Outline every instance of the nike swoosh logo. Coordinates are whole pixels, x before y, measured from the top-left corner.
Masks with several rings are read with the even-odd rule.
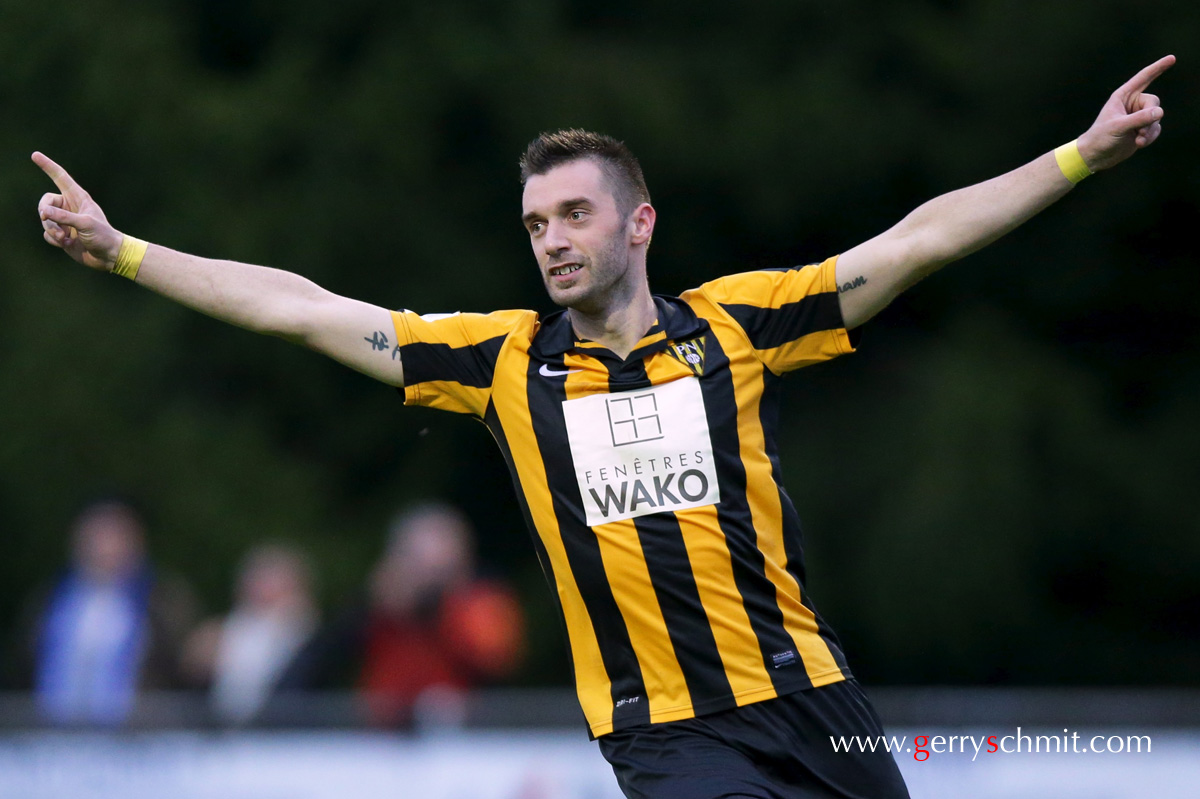
[[[582,371],[581,369],[555,370],[551,370],[547,364],[543,364],[539,370],[539,374],[544,377],[554,377],[563,376]]]

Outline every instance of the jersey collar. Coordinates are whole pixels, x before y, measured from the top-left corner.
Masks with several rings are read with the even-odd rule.
[[[690,306],[679,298],[662,295],[653,295],[657,311],[656,321],[637,344],[626,360],[639,359],[666,348],[670,342],[694,337],[707,328],[707,324],[698,318]],[[551,357],[563,354],[573,349],[579,349],[598,354],[611,352],[592,341],[576,338],[566,310],[545,316],[530,348],[539,355]]]

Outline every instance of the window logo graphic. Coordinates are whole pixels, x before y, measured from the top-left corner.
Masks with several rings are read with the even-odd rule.
[[[613,446],[617,447],[662,439],[664,435],[655,394],[651,392],[639,395],[612,397],[606,398],[606,406]]]
[[[587,524],[592,527],[655,513],[667,513],[716,504],[721,500],[705,404],[699,378],[691,375],[668,382],[624,392],[591,394],[563,401],[562,408],[572,461]]]

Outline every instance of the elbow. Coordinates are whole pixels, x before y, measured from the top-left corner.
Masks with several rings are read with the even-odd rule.
[[[316,325],[311,322],[311,318],[300,316],[283,315],[273,320],[258,332],[297,344],[311,347],[318,333]]]
[[[258,332],[301,344],[309,344],[318,333],[325,308],[335,296],[306,280],[303,290],[278,296],[257,315]]]
[[[258,334],[281,338],[291,341],[298,342],[304,341],[308,333],[305,329],[301,318],[289,313],[284,309],[268,308],[260,309],[249,317],[241,326],[248,331]]]
[[[901,235],[893,236],[889,248],[891,269],[907,278],[911,277],[914,283],[933,273],[954,259],[954,249],[951,242],[929,230],[916,229]]]
[[[916,283],[964,255],[954,241],[946,237],[928,233],[912,236],[905,249],[904,261],[908,268],[904,270],[912,277],[912,283]]]

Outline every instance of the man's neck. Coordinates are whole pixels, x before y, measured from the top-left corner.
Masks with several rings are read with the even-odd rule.
[[[589,314],[575,308],[568,309],[568,314],[577,337],[595,342],[610,350],[622,359],[626,358],[638,342],[653,325],[657,317],[657,309],[647,287],[634,295],[632,301],[608,308],[596,314]]]

